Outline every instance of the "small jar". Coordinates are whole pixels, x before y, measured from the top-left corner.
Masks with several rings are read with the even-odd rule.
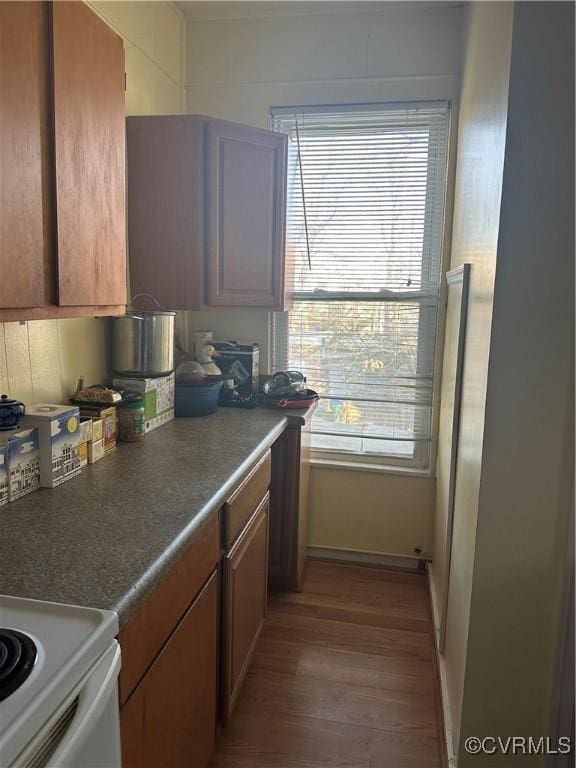
[[[140,395],[125,393],[123,401],[118,404],[118,437],[120,441],[133,442],[138,441],[144,438],[145,416],[144,400]]]

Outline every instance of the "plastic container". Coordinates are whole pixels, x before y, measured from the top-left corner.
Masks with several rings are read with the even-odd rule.
[[[217,410],[220,391],[222,386],[222,381],[211,382],[209,381],[193,385],[185,386],[175,386],[175,417],[192,417],[209,415],[213,413]]]
[[[144,438],[145,434],[145,406],[144,399],[138,395],[125,395],[123,402],[119,403],[117,407],[118,411],[118,436],[119,440],[127,442],[135,442]]]

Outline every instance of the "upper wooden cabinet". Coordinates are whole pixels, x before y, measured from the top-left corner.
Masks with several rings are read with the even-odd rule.
[[[125,154],[124,52],[122,40],[83,3],[55,2],[51,4],[53,19],[54,127],[56,180],[58,297],[60,306],[87,306],[126,303]]]
[[[51,226],[50,211],[44,209],[44,193],[49,184],[48,147],[48,71],[44,64],[48,59],[48,41],[46,35],[49,9],[44,4],[35,2],[1,2],[0,8],[0,307],[19,308],[44,304],[45,293],[44,280],[45,258],[50,256]]]
[[[0,2],[0,155],[2,179],[0,194],[0,321],[116,314],[126,311],[125,200],[124,54],[122,40],[83,3]]]
[[[206,248],[207,288],[207,301],[210,306],[246,306],[275,307],[282,304],[284,281],[284,219],[286,176],[286,137],[280,134],[217,121],[207,123],[207,217],[208,224]]]
[[[134,117],[128,119],[128,214],[131,292],[152,294],[163,308],[194,309],[205,307],[257,307],[284,309],[286,293],[284,263],[287,137],[278,133],[196,115],[158,117]]]

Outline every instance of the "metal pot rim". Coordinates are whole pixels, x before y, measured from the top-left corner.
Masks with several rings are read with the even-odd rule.
[[[140,316],[154,317],[155,316],[176,316],[176,311],[164,310],[138,310],[133,308],[128,310],[125,315],[116,317],[113,319],[117,319],[134,318]]]

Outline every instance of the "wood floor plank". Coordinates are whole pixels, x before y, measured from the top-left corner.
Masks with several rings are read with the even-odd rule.
[[[254,658],[252,664],[252,669],[274,672],[278,672],[290,675],[295,675],[298,669],[302,653],[305,648],[304,644],[300,643],[294,643],[277,639],[271,639],[262,634],[259,640]]]
[[[220,738],[211,768],[369,768],[373,737],[370,729],[315,719],[304,718],[291,715],[285,717],[269,716],[264,724],[262,718],[257,715],[244,712],[234,714]]]
[[[427,661],[420,662],[415,660],[354,652],[311,647],[304,647],[301,653],[296,674],[305,677],[367,687],[372,687],[390,691],[402,691],[428,695],[435,695],[435,689],[432,663]]]
[[[358,572],[359,569],[346,569],[345,573],[336,573],[332,568],[325,573],[317,569],[307,569],[305,580],[301,591],[312,593],[334,594],[341,591],[352,594],[362,600],[366,599],[373,595],[393,595],[420,598],[426,595],[426,582],[420,578],[414,582],[404,583],[396,579],[387,579],[378,580],[370,573]]]
[[[366,584],[370,583],[378,589],[383,589],[387,585],[397,585],[426,592],[426,579],[425,574],[418,572],[408,572],[376,567],[368,567],[364,565],[353,565],[327,561],[309,560],[304,588],[312,589],[319,582],[329,587],[333,584],[343,584],[349,589],[356,587],[364,595]]]
[[[422,735],[374,731],[371,752],[370,768],[440,768],[441,764],[437,739]]]
[[[433,640],[426,581],[421,573],[405,573],[384,568],[310,560],[301,593],[270,595],[268,615],[255,656],[233,714],[219,739],[211,768],[440,768],[438,715],[435,703]]]
[[[424,621],[428,620],[428,595],[425,581],[421,579],[416,583],[403,584],[396,581],[378,580],[365,568],[355,569],[346,567],[344,573],[336,573],[333,567],[324,572],[314,568],[307,574],[302,593],[295,595],[279,595],[275,598],[280,601],[284,599],[290,602],[312,602],[316,600],[338,600],[342,606],[371,609],[386,615],[395,616]],[[369,572],[371,577],[366,577]]]
[[[359,604],[339,597],[319,596],[308,594],[296,594],[287,599],[275,597],[270,599],[269,606],[271,610],[279,610],[288,614],[295,614],[306,615],[358,624],[393,628],[416,632],[429,633],[429,621],[427,616],[417,615],[422,612],[412,611],[411,615],[402,605],[398,605],[393,602],[384,611],[377,606]]]
[[[436,721],[433,695],[346,684],[327,680],[320,681],[297,676],[292,678],[268,672],[265,676],[253,670],[247,674],[241,696],[236,705],[237,712],[283,717],[293,714],[304,717],[322,719],[345,724],[368,727],[372,729],[419,733],[436,738]]]
[[[293,642],[297,642],[330,648],[363,652],[379,655],[395,655],[423,660],[431,660],[431,635],[396,629],[354,624],[346,622],[288,613],[277,610],[269,610],[265,632],[268,638],[288,639]]]

